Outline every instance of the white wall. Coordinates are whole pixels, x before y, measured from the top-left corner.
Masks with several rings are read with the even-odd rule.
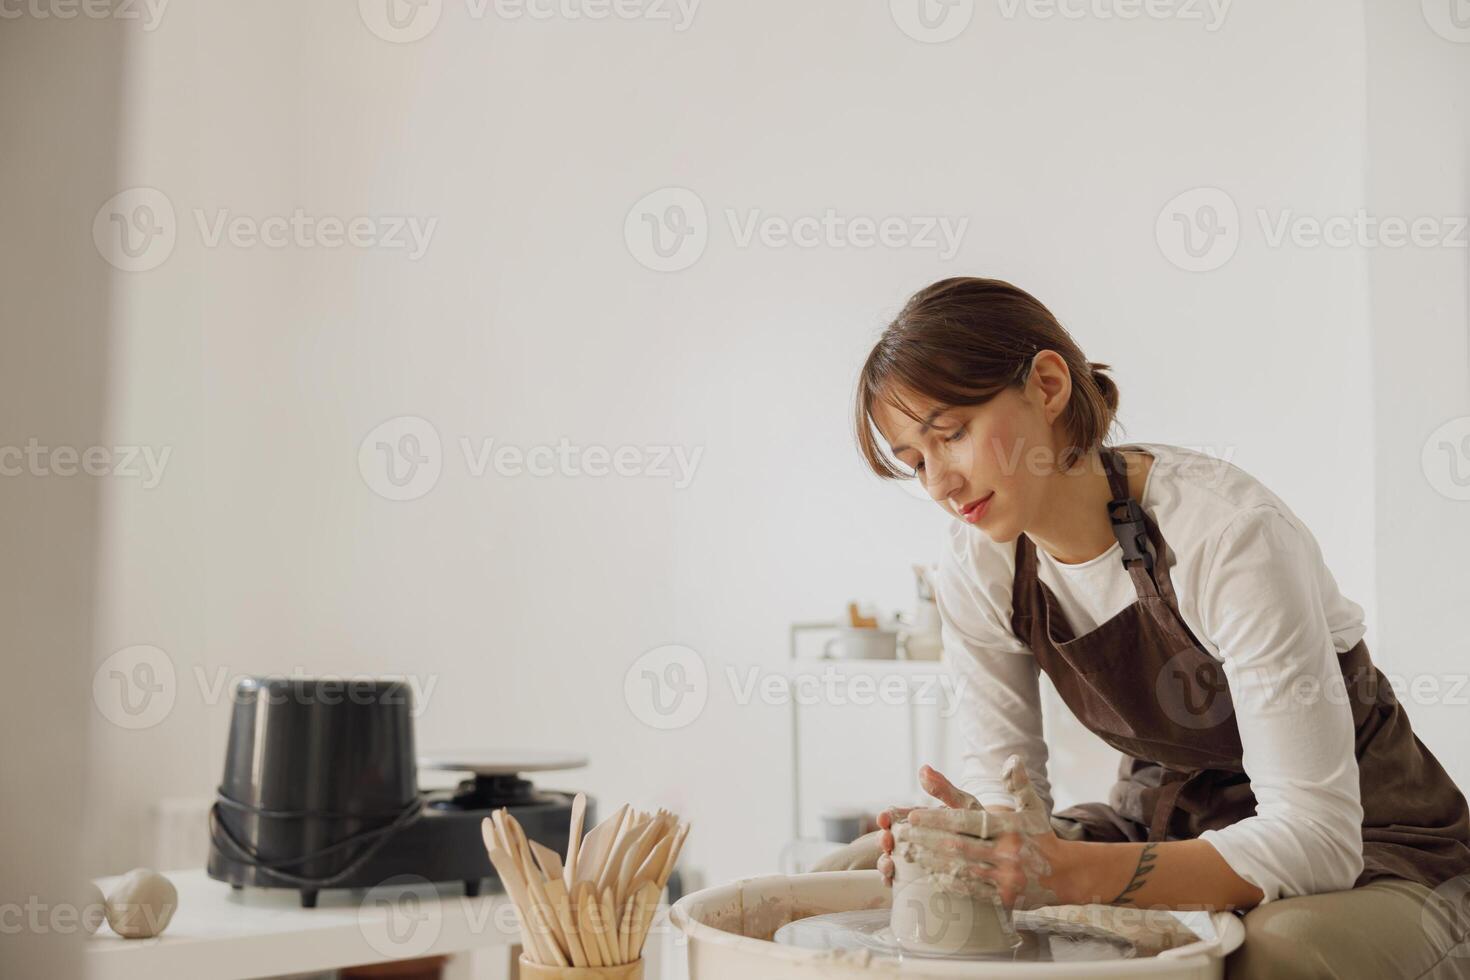
[[[1374,657],[1385,670],[1410,686],[1405,701],[1417,734],[1433,749],[1462,788],[1470,787],[1470,754],[1463,745],[1470,689],[1465,683],[1470,652],[1466,559],[1470,551],[1470,282],[1465,231],[1459,231],[1457,245],[1374,249],[1370,264],[1373,384],[1377,396],[1374,416],[1377,574],[1381,640]],[[1414,219],[1470,216],[1470,28],[1454,31],[1447,16],[1431,21],[1412,5],[1371,3],[1368,18],[1368,205],[1373,214]]]
[[[71,977],[79,975],[79,904],[91,902],[84,888],[86,873],[102,856],[83,832],[90,787],[87,778],[91,664],[97,579],[99,481],[75,471],[84,451],[108,445],[105,418],[109,364],[109,276],[87,233],[95,210],[116,182],[116,86],[124,70],[125,41],[116,23],[7,17],[0,29],[0,131],[5,145],[0,157],[0,419],[0,550],[0,663],[5,681],[5,706],[0,712],[0,802],[0,909],[5,929],[0,944],[0,975],[7,977]]]
[[[1127,437],[1210,447],[1260,476],[1314,528],[1346,592],[1374,612],[1374,458],[1366,258],[1361,251],[1269,247],[1252,215],[1260,208],[1335,214],[1361,205],[1364,192],[1364,31],[1360,4],[1236,4],[1218,31],[1197,22],[1040,19],[983,3],[957,40],[925,45],[903,34],[883,3],[704,2],[685,32],[664,23],[476,20],[447,0],[437,29],[415,44],[384,43],[349,5],[258,2],[170,7],[159,29],[137,38],[123,182],[162,189],[179,215],[179,244],[162,267],[129,277],[115,410],[125,438],[174,449],[160,487],[120,486],[111,498],[103,650],[147,642],[168,651],[178,679],[174,710],[144,732],[99,728],[99,774],[111,816],[98,822],[111,870],[134,860],[148,799],[211,793],[222,757],[227,703],[205,703],[217,671],[409,672],[436,684],[419,728],[421,744],[542,744],[586,749],[593,767],[559,780],[612,800],[672,806],[695,821],[687,861],[716,880],[770,868],[787,833],[786,709],[734,703],[723,668],[782,664],[788,621],[833,616],[850,596],[906,604],[912,563],[935,556],[943,515],[863,473],[850,437],[849,398],[861,357],[908,293],[940,276],[974,273],[1011,279],[1050,303],[1093,358],[1116,365]],[[193,208],[262,217],[299,207],[317,215],[411,215],[439,220],[428,254],[203,245]],[[456,444],[460,436],[519,444],[671,444],[704,451],[691,487],[656,478],[470,478]],[[942,262],[931,249],[738,247],[723,214],[968,217],[961,253]],[[430,494],[409,503],[380,499],[358,473],[358,444],[380,422],[403,414],[429,419],[445,443],[444,474]],[[714,681],[702,716],[675,734],[644,726],[624,701],[623,677],[640,653],[670,643],[698,650]],[[695,190],[710,215],[708,249],[684,272],[656,273],[638,264],[624,240],[624,217],[642,196],[669,185]],[[1183,271],[1159,247],[1155,219],[1176,194],[1201,186],[1225,189],[1244,217],[1238,254],[1211,273]],[[1086,737],[1059,730],[1059,798],[1095,797],[1109,782],[1111,756]]]

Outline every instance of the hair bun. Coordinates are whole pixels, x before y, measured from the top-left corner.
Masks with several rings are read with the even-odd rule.
[[[1096,362],[1089,362],[1089,367],[1092,380],[1098,389],[1110,411],[1116,412],[1119,404],[1119,391],[1117,385],[1107,372],[1111,370],[1110,365]]]

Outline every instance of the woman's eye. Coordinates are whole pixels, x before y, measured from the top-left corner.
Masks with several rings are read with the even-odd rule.
[[[966,430],[962,425],[951,435],[946,438],[945,442],[956,442],[966,435]]]

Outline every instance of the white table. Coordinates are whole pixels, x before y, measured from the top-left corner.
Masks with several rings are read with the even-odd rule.
[[[448,955],[491,947],[510,948],[519,944],[518,916],[510,899],[500,890],[467,899],[458,883],[438,889],[419,880],[365,892],[322,891],[317,908],[301,909],[297,892],[248,888],[237,892],[200,869],[166,873],[179,891],[179,906],[163,936],[148,940],[123,940],[104,924],[87,943],[87,977],[91,980],[182,980],[244,980],[429,956]],[[116,878],[98,881],[105,895]]]

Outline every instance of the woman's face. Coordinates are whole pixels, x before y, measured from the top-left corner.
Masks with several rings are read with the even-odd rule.
[[[920,418],[916,420],[884,400],[874,406],[874,422],[896,456],[923,484],[931,497],[956,519],[983,530],[994,542],[1010,542],[1034,523],[1034,517],[1044,504],[1048,475],[1057,469],[1056,422],[1070,392],[1070,377],[1060,356],[1045,350],[1037,358],[1024,387],[1009,387],[983,405],[950,407],[904,389],[896,394]]]

